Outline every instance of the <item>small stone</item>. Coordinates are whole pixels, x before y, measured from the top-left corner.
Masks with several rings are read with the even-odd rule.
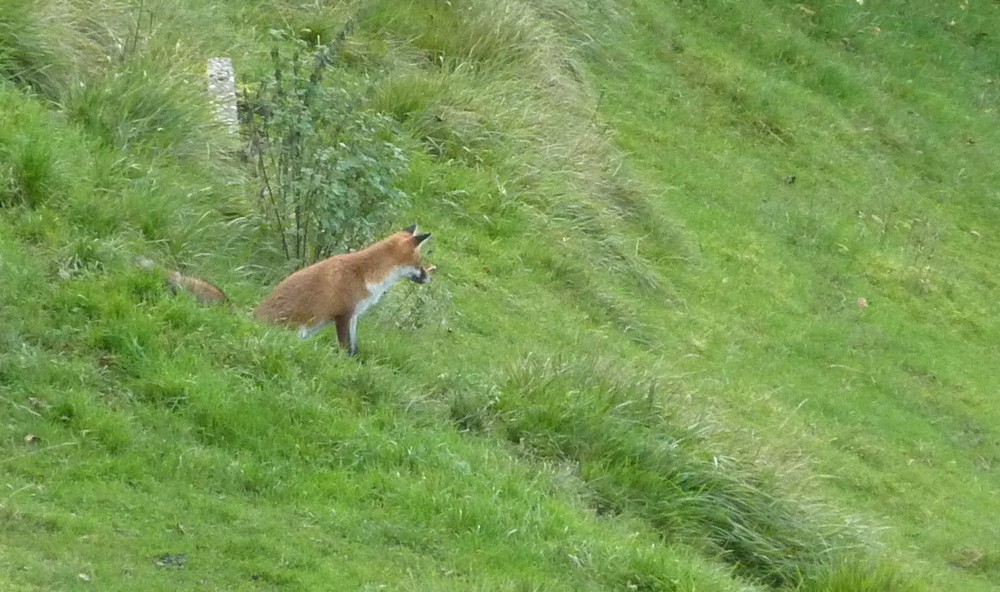
[[[174,568],[176,569],[183,568],[187,561],[187,556],[184,554],[175,554],[167,553],[155,558],[155,563],[158,567],[167,568]]]

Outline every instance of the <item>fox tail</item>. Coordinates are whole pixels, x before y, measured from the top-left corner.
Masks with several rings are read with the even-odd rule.
[[[207,305],[218,305],[225,304],[228,300],[226,295],[221,289],[209,282],[195,277],[185,275],[176,270],[167,273],[165,283],[172,293],[177,294],[183,292],[187,293],[194,297],[199,303]],[[153,261],[144,257],[139,257],[136,262],[140,268],[152,272],[159,271],[159,266]]]

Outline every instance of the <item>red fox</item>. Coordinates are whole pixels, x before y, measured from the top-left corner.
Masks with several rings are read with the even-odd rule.
[[[279,283],[254,311],[254,317],[271,322],[298,327],[300,337],[310,337],[331,322],[335,324],[340,345],[352,356],[357,354],[357,319],[392,286],[402,279],[408,279],[421,284],[431,282],[427,269],[421,267],[420,248],[431,234],[417,234],[417,226],[413,225],[357,252],[336,255],[296,271]]]

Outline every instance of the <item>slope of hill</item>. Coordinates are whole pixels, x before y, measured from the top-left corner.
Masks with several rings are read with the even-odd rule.
[[[0,0],[0,525],[0,589],[689,590],[905,591],[931,589],[989,590],[1000,580],[996,525],[998,436],[991,354],[998,332],[994,286],[1000,48],[992,32],[1000,7],[964,2],[865,3],[578,1],[471,0],[356,3]],[[309,340],[254,322],[246,312],[298,261],[286,257],[255,160],[213,118],[203,91],[206,58],[233,56],[246,101],[261,121],[298,121],[293,135],[267,141],[287,147],[309,135],[342,149],[301,186],[357,197],[357,180],[406,194],[378,234],[416,222],[433,233],[434,284],[397,287],[361,324],[361,359],[346,358],[328,332]],[[298,80],[344,99],[312,122],[259,88]],[[211,308],[168,292],[162,271],[176,267],[225,287],[233,306]],[[163,267],[151,272],[135,264],[147,256]],[[320,54],[324,76],[306,76]]]

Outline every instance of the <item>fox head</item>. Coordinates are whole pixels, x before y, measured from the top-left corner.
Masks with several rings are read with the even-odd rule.
[[[429,283],[431,278],[426,269],[421,266],[421,254],[420,250],[424,242],[431,237],[431,233],[419,233],[415,224],[393,235],[392,239],[399,257],[399,264],[405,268],[405,277],[417,283]]]

